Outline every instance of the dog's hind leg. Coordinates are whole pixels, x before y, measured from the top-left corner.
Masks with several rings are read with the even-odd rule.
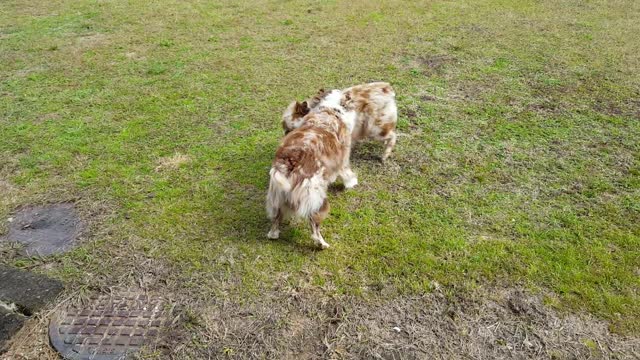
[[[283,217],[282,211],[279,207],[276,211],[275,208],[273,212],[274,215],[271,219],[272,223],[271,228],[267,235],[268,239],[278,239],[279,237],[280,232],[279,228]]]
[[[328,215],[330,207],[327,199],[325,199],[323,203],[321,208],[316,212],[312,214],[309,218],[312,230],[312,238],[317,245],[322,249],[325,249],[330,247],[328,243],[324,239],[320,231],[320,226],[322,222]]]
[[[350,167],[350,161],[351,147],[350,145],[346,147],[343,157],[342,169],[340,171],[339,176],[342,178],[345,188],[348,189],[355,187],[358,183],[357,177]]]
[[[382,158],[381,158],[383,162],[387,160],[396,144],[397,135],[395,131],[391,131],[384,140],[385,145],[385,149]]]

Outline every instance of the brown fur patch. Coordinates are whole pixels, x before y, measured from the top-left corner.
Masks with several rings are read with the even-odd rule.
[[[295,118],[300,117],[302,117],[308,114],[310,110],[308,106],[307,100],[302,103],[296,102],[296,104],[294,112],[294,116]]]
[[[306,116],[305,125],[288,133],[283,139],[282,144],[277,150],[274,165],[282,169],[286,169],[286,173],[296,175],[292,178],[294,186],[314,174],[319,170],[318,160],[321,158],[326,159],[341,159],[345,150],[343,142],[338,138],[348,138],[346,128],[335,112],[329,108],[319,113],[313,113]],[[325,177],[331,177],[334,172],[338,171],[342,161],[332,161],[324,160],[321,165],[326,167]]]
[[[348,107],[360,113],[365,113],[370,114],[373,110],[370,104],[371,104],[372,89],[365,87],[361,86],[359,87],[357,86],[352,88],[349,92],[349,96]]]
[[[395,123],[386,123],[381,125],[381,131],[380,135],[381,137],[385,137],[395,129],[396,125]]]
[[[275,163],[282,165],[286,168],[287,173],[296,173],[302,175],[310,175],[315,173],[318,169],[315,159],[301,144],[305,135],[302,129],[298,129],[285,137],[283,144],[277,151]],[[298,177],[294,179],[294,183],[302,182],[303,177]]]

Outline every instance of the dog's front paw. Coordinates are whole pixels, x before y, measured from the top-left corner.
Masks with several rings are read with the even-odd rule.
[[[312,238],[317,246],[321,249],[324,250],[324,249],[328,249],[330,246],[323,238],[320,234],[320,236],[312,235]]]
[[[274,240],[279,238],[279,235],[280,231],[278,230],[271,230],[267,235],[268,238]]]
[[[357,177],[354,176],[350,178],[346,180],[345,179],[344,185],[346,189],[350,189],[355,187],[358,183]]]

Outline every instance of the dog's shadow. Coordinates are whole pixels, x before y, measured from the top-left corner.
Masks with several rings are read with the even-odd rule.
[[[339,182],[335,182],[331,184],[330,184],[328,189],[329,193],[335,195],[344,192],[346,189],[343,183]]]
[[[243,242],[250,242],[258,246],[269,243],[281,244],[302,254],[312,254],[319,250],[311,240],[309,228],[307,222],[288,220],[282,223],[280,239],[271,240],[266,237],[271,225],[265,210],[265,198],[268,187],[269,171],[278,143],[274,142],[253,148],[249,146],[222,155],[229,158],[230,163],[243,164],[253,164],[249,166],[229,166],[222,174],[222,183],[231,188],[225,194],[223,202],[217,206],[216,210],[222,218],[225,225],[223,229],[225,235]],[[351,157],[351,161],[381,164],[382,145],[377,142],[365,141],[353,145]],[[328,188],[330,194],[336,195],[345,192],[345,185],[339,180]]]
[[[258,239],[265,244],[275,244],[284,249],[292,249],[302,255],[312,255],[320,252],[323,250],[316,245],[315,245],[311,239],[310,234],[305,236],[304,231],[309,231],[309,225],[305,222],[298,222],[291,220],[284,220],[280,227],[281,232],[278,239],[268,239],[266,236],[266,231],[263,232],[264,239]],[[269,230],[270,222],[265,229],[265,230]]]
[[[383,164],[382,156],[384,149],[384,145],[380,142],[376,141],[364,140],[353,144],[351,150],[351,162],[355,161],[360,162],[376,163]]]
[[[226,237],[235,239],[239,242],[250,243],[256,246],[277,244],[304,255],[311,255],[320,250],[312,242],[309,226],[305,221],[297,222],[290,220],[282,221],[280,238],[275,240],[267,238],[267,234],[271,225],[265,210],[265,202],[269,179],[269,171],[277,146],[277,141],[253,148],[247,147],[221,155],[225,158],[229,158],[229,162],[241,165],[227,167],[220,173],[221,177],[220,181],[227,189],[220,204],[215,204],[211,210],[211,218],[220,218],[221,229]],[[247,167],[241,164],[252,164]]]

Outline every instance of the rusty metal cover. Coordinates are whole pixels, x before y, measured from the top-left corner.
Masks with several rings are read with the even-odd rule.
[[[103,295],[92,298],[86,305],[76,306],[70,306],[54,315],[50,322],[49,333],[51,344],[65,359],[84,360],[101,360],[124,359],[128,353],[136,352],[144,345],[155,342],[163,328],[169,325],[172,320],[171,315],[173,311],[163,299],[133,293],[129,293],[122,296]]]

